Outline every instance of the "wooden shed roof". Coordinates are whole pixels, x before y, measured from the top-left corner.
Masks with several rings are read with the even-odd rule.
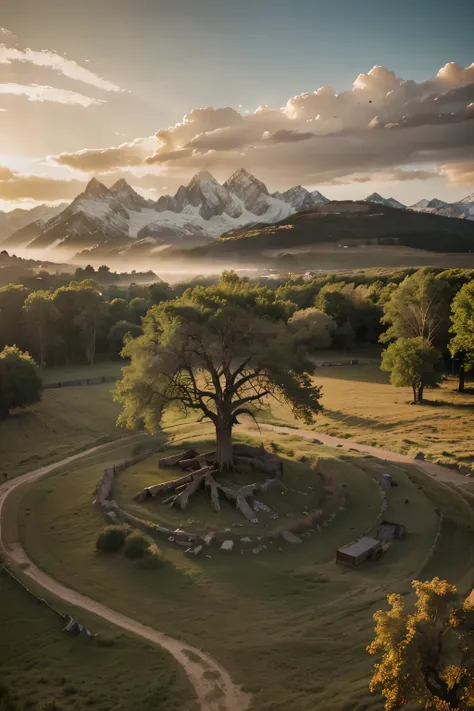
[[[365,536],[345,546],[338,549],[338,552],[356,558],[365,553],[380,545],[380,541],[376,539],[366,536]]]

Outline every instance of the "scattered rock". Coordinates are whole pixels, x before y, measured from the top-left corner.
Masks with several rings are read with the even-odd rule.
[[[259,553],[266,549],[266,547],[265,545],[261,545],[257,547],[251,550],[253,554],[257,554]]]
[[[209,546],[211,543],[215,535],[214,532],[210,532],[205,535],[204,539],[203,539],[206,546]]]
[[[268,513],[272,510],[265,504],[257,500],[254,500],[253,505],[253,509],[256,511],[261,511],[268,512]]]
[[[233,550],[234,546],[234,541],[232,540],[225,540],[222,544],[220,548],[220,550],[224,551],[225,552],[230,552]]]
[[[244,537],[240,539],[241,544],[242,543],[247,543],[245,544],[251,543],[251,539],[248,537]]]
[[[318,445],[322,445],[323,444],[320,440],[316,439],[313,439],[313,443]]]
[[[109,511],[105,514],[109,517],[112,518],[116,518],[116,512],[112,511]]]
[[[195,546],[197,547],[192,548],[192,553],[194,556],[198,556],[201,552],[203,550],[203,546],[201,545]]]
[[[288,543],[295,544],[300,544],[302,543],[302,539],[298,536],[289,531],[282,531],[281,535],[283,539],[284,540]]]
[[[419,460],[424,461],[425,459],[425,454],[421,451],[419,452],[418,452],[414,458],[415,460]]]

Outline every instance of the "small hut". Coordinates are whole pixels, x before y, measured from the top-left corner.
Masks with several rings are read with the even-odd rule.
[[[382,520],[380,524],[378,529],[377,538],[384,543],[388,543],[392,541],[400,538],[404,536],[406,531],[405,527],[401,524],[393,522],[386,520]]]
[[[337,550],[336,557],[336,562],[356,567],[368,559],[376,557],[382,553],[382,543],[377,539],[365,536]]]

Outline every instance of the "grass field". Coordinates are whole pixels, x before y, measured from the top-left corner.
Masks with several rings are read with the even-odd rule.
[[[253,696],[253,711],[314,711],[315,707],[335,711],[358,711],[383,709],[381,699],[367,692],[372,661],[364,650],[372,635],[372,613],[383,605],[386,594],[395,590],[408,595],[412,576],[426,577],[445,573],[467,593],[474,582],[473,561],[458,551],[467,550],[474,531],[474,513],[460,495],[410,467],[387,465],[359,456],[344,455],[293,437],[280,437],[278,442],[297,457],[317,453],[319,469],[345,487],[346,507],[329,526],[305,541],[302,546],[272,545],[258,556],[250,553],[226,555],[212,548],[207,556],[191,560],[165,541],[158,541],[167,562],[161,570],[149,570],[120,556],[97,556],[93,546],[104,521],[102,514],[91,503],[94,488],[104,467],[128,457],[134,447],[128,443],[112,446],[107,451],[52,475],[29,489],[20,503],[20,535],[31,558],[55,578],[135,618],[204,649],[220,661]],[[372,525],[381,507],[380,490],[375,481],[389,468],[400,487],[388,490],[388,516],[407,524],[407,536],[393,545],[381,560],[351,571],[334,565],[335,548],[354,539]],[[117,491],[124,502],[149,478],[160,476],[149,461],[120,475]],[[430,552],[439,529],[439,507],[445,512],[439,548],[430,559]],[[201,431],[196,425],[184,424],[181,431],[188,437]],[[189,517],[197,515],[190,504]],[[205,516],[200,503],[195,510]],[[209,511],[209,526],[215,523]],[[144,516],[151,512],[143,507]]]
[[[426,405],[416,407],[410,403],[411,395],[409,389],[398,389],[390,385],[388,374],[381,372],[377,364],[337,367],[318,367],[315,372],[314,381],[322,386],[324,411],[316,417],[315,429],[327,434],[353,439],[358,442],[372,445],[413,456],[419,451],[423,451],[429,459],[442,462],[451,462],[469,465],[474,464],[474,395],[456,393],[457,380],[451,379],[443,383],[439,389],[425,391]],[[271,413],[265,413],[265,419],[281,424],[286,423],[298,425],[285,406],[272,402]]]
[[[157,711],[194,711],[193,690],[180,666],[158,648],[122,633],[82,611],[77,611],[77,618],[99,637],[92,641],[84,635],[72,638],[63,632],[64,622],[45,606],[40,605],[3,572],[0,576],[0,683],[9,688],[19,710],[38,709],[42,703],[54,700],[59,710],[84,711],[89,708],[98,711]]]
[[[115,377],[119,378],[124,364],[120,359],[116,361],[100,361],[90,365],[64,366],[46,368],[43,372],[43,382],[47,384],[86,378],[95,378],[104,376],[109,377]]]
[[[5,475],[12,478],[22,473],[61,459],[86,448],[94,446],[123,435],[124,432],[116,428],[116,421],[120,407],[112,401],[111,384],[45,390],[41,402],[27,409],[14,412],[8,419],[0,421],[0,481]]]

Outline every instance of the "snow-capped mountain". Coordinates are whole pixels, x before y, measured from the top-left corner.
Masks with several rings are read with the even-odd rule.
[[[288,216],[298,210],[311,208],[328,200],[317,191],[313,194],[299,186],[284,193],[271,195],[264,184],[243,169],[237,171],[222,185],[209,173],[204,171],[195,175],[187,186],[181,186],[174,196],[164,195],[154,202],[144,198],[122,179],[109,188],[95,179],[91,180],[84,191],[62,212],[46,222],[38,220],[12,235],[4,244],[38,249],[49,248],[67,248],[74,251],[100,248],[103,254],[111,250],[123,253],[131,249],[149,251],[162,245],[204,243],[226,232],[259,222],[272,223]]]
[[[300,185],[292,188],[282,193],[278,192],[273,193],[272,196],[277,199],[290,204],[296,211],[300,211],[310,209],[315,206],[329,202],[330,201],[318,191],[311,192]]]
[[[423,199],[418,202],[410,207],[410,209],[418,211],[421,210],[434,209],[438,209],[448,207],[449,203],[443,201],[436,198],[431,200]]]
[[[401,209],[406,209],[406,206],[395,199],[391,197],[389,198],[385,198],[375,192],[365,198],[365,201],[370,202],[381,204],[390,207]]]
[[[423,199],[409,208],[412,210],[427,212],[447,217],[451,217],[461,219],[474,219],[474,193],[455,203],[448,203],[439,199],[435,198],[431,200]]]
[[[9,212],[4,212],[0,211],[0,241],[4,240],[16,231],[21,229],[30,224],[39,220],[44,222],[63,210],[67,204],[63,203],[55,206],[40,205],[30,209],[17,208]]]

